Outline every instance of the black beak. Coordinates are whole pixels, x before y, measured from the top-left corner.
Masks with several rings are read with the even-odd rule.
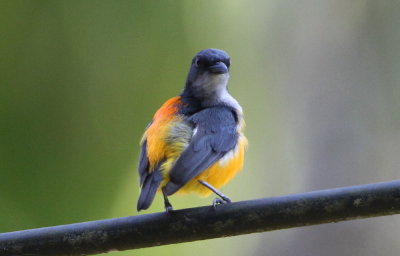
[[[224,64],[226,63],[221,62],[217,62],[217,63],[213,65],[208,67],[209,71],[212,73],[217,74],[221,74],[228,73],[228,69],[226,65]]]

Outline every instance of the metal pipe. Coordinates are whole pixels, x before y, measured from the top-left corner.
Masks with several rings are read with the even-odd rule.
[[[0,234],[0,255],[87,255],[108,252],[118,250],[125,250],[200,240],[253,233],[333,222],[395,214],[400,213],[400,180],[388,182],[332,189],[305,193],[252,200],[219,205],[215,208],[209,206],[157,213],[88,222],[19,231]]]

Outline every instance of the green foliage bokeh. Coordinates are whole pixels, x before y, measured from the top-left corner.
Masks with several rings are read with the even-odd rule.
[[[318,189],[388,180],[398,178],[399,133],[400,59],[400,6],[397,1],[280,1],[227,1],[124,1],[61,1],[0,0],[0,233],[4,232],[139,214],[135,208],[139,190],[136,167],[141,135],[154,112],[165,100],[178,94],[183,87],[191,59],[199,51],[206,48],[219,48],[228,52],[232,59],[230,93],[243,105],[247,124],[246,133],[250,143],[244,170],[222,190],[235,201]],[[124,252],[114,252],[109,255],[316,255],[395,255],[400,248],[392,237],[398,237],[398,219],[387,218],[359,224],[355,222],[197,242]],[[210,204],[212,199],[191,195],[170,197],[175,209]],[[162,200],[159,195],[146,213],[163,210]]]

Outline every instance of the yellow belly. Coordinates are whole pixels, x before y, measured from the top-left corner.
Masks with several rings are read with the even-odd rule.
[[[202,180],[207,182],[214,187],[218,189],[226,184],[230,180],[242,169],[244,160],[244,152],[247,145],[247,139],[242,135],[241,135],[237,146],[233,150],[229,152],[222,158],[203,172],[191,180],[179,190],[175,193],[178,194],[198,193],[202,196],[209,196],[212,192],[212,191],[199,183],[198,180]],[[161,187],[167,183],[169,179],[166,177]]]

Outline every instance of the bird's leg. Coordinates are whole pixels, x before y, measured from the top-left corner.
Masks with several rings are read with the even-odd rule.
[[[213,206],[215,209],[216,205],[221,204],[228,203],[232,202],[231,199],[216,189],[211,185],[208,183],[202,180],[198,180],[198,182],[212,191],[221,198],[215,198],[213,201]]]
[[[173,208],[171,204],[168,199],[168,198],[164,190],[164,188],[162,188],[162,190],[164,201],[164,205],[166,212],[169,212],[173,210]]]

